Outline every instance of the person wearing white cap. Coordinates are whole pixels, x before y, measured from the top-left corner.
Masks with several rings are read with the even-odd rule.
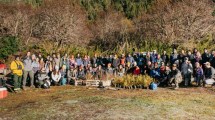
[[[52,83],[55,85],[59,85],[61,78],[61,74],[59,70],[59,67],[57,66],[55,66],[55,70],[56,71],[52,72],[51,76],[52,80]]]

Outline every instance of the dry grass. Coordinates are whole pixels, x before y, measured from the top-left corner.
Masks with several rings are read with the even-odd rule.
[[[15,94],[11,94],[5,99],[0,100],[0,119],[14,120],[15,119],[20,120],[49,119],[75,119],[81,120],[90,119],[118,119],[177,119],[204,119],[211,120],[215,119],[215,94],[214,89],[196,88],[182,88],[178,90],[173,90],[166,88],[160,88],[156,91],[147,90],[143,89],[131,90],[122,90],[116,91],[110,90],[106,90],[88,89],[84,87],[62,86],[64,87],[52,87],[50,90],[34,89]]]

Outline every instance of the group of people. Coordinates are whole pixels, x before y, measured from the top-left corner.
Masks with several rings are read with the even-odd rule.
[[[95,54],[92,58],[88,55],[81,56],[80,54],[68,56],[68,54],[64,54],[62,57],[59,53],[55,54],[49,55],[45,57],[40,53],[36,55],[29,52],[27,54],[24,58],[21,59],[20,56],[16,55],[10,66],[10,69],[13,75],[14,86],[14,90],[18,91],[22,89],[26,90],[26,84],[29,79],[31,88],[38,87],[48,88],[52,85],[58,85],[75,84],[75,81],[82,80],[90,79],[103,80],[105,76],[122,76],[126,74],[141,75],[149,75],[161,85],[175,85],[174,87],[175,89],[179,88],[179,84],[183,82],[185,87],[190,86],[193,78],[198,86],[201,86],[205,84],[213,84],[214,82],[215,53],[215,51],[208,52],[206,48],[202,54],[196,49],[192,51],[187,51],[181,50],[179,54],[175,48],[170,56],[164,50],[162,54],[158,54],[155,49],[153,52],[143,52],[128,54],[121,54],[118,58],[118,55],[108,55],[104,56]]]

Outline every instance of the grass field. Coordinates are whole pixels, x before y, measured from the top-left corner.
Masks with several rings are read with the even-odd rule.
[[[173,120],[184,120],[188,119],[195,120],[201,119],[202,120],[215,120],[215,88],[182,88],[178,90],[174,90],[167,88],[159,88],[158,90],[154,91],[142,89],[140,90],[108,90],[92,88],[81,87],[67,86],[61,86],[59,87],[53,87],[49,90],[37,89],[32,89],[18,93],[10,93],[8,97],[4,99],[0,100],[0,120],[42,120],[46,119],[57,120],[98,120],[107,120],[105,119],[122,120],[132,119],[141,120],[145,119],[154,120],[164,120],[168,119]]]

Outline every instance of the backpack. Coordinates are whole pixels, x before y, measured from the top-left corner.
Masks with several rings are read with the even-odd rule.
[[[158,85],[156,83],[152,82],[149,87],[151,90],[156,90]]]

